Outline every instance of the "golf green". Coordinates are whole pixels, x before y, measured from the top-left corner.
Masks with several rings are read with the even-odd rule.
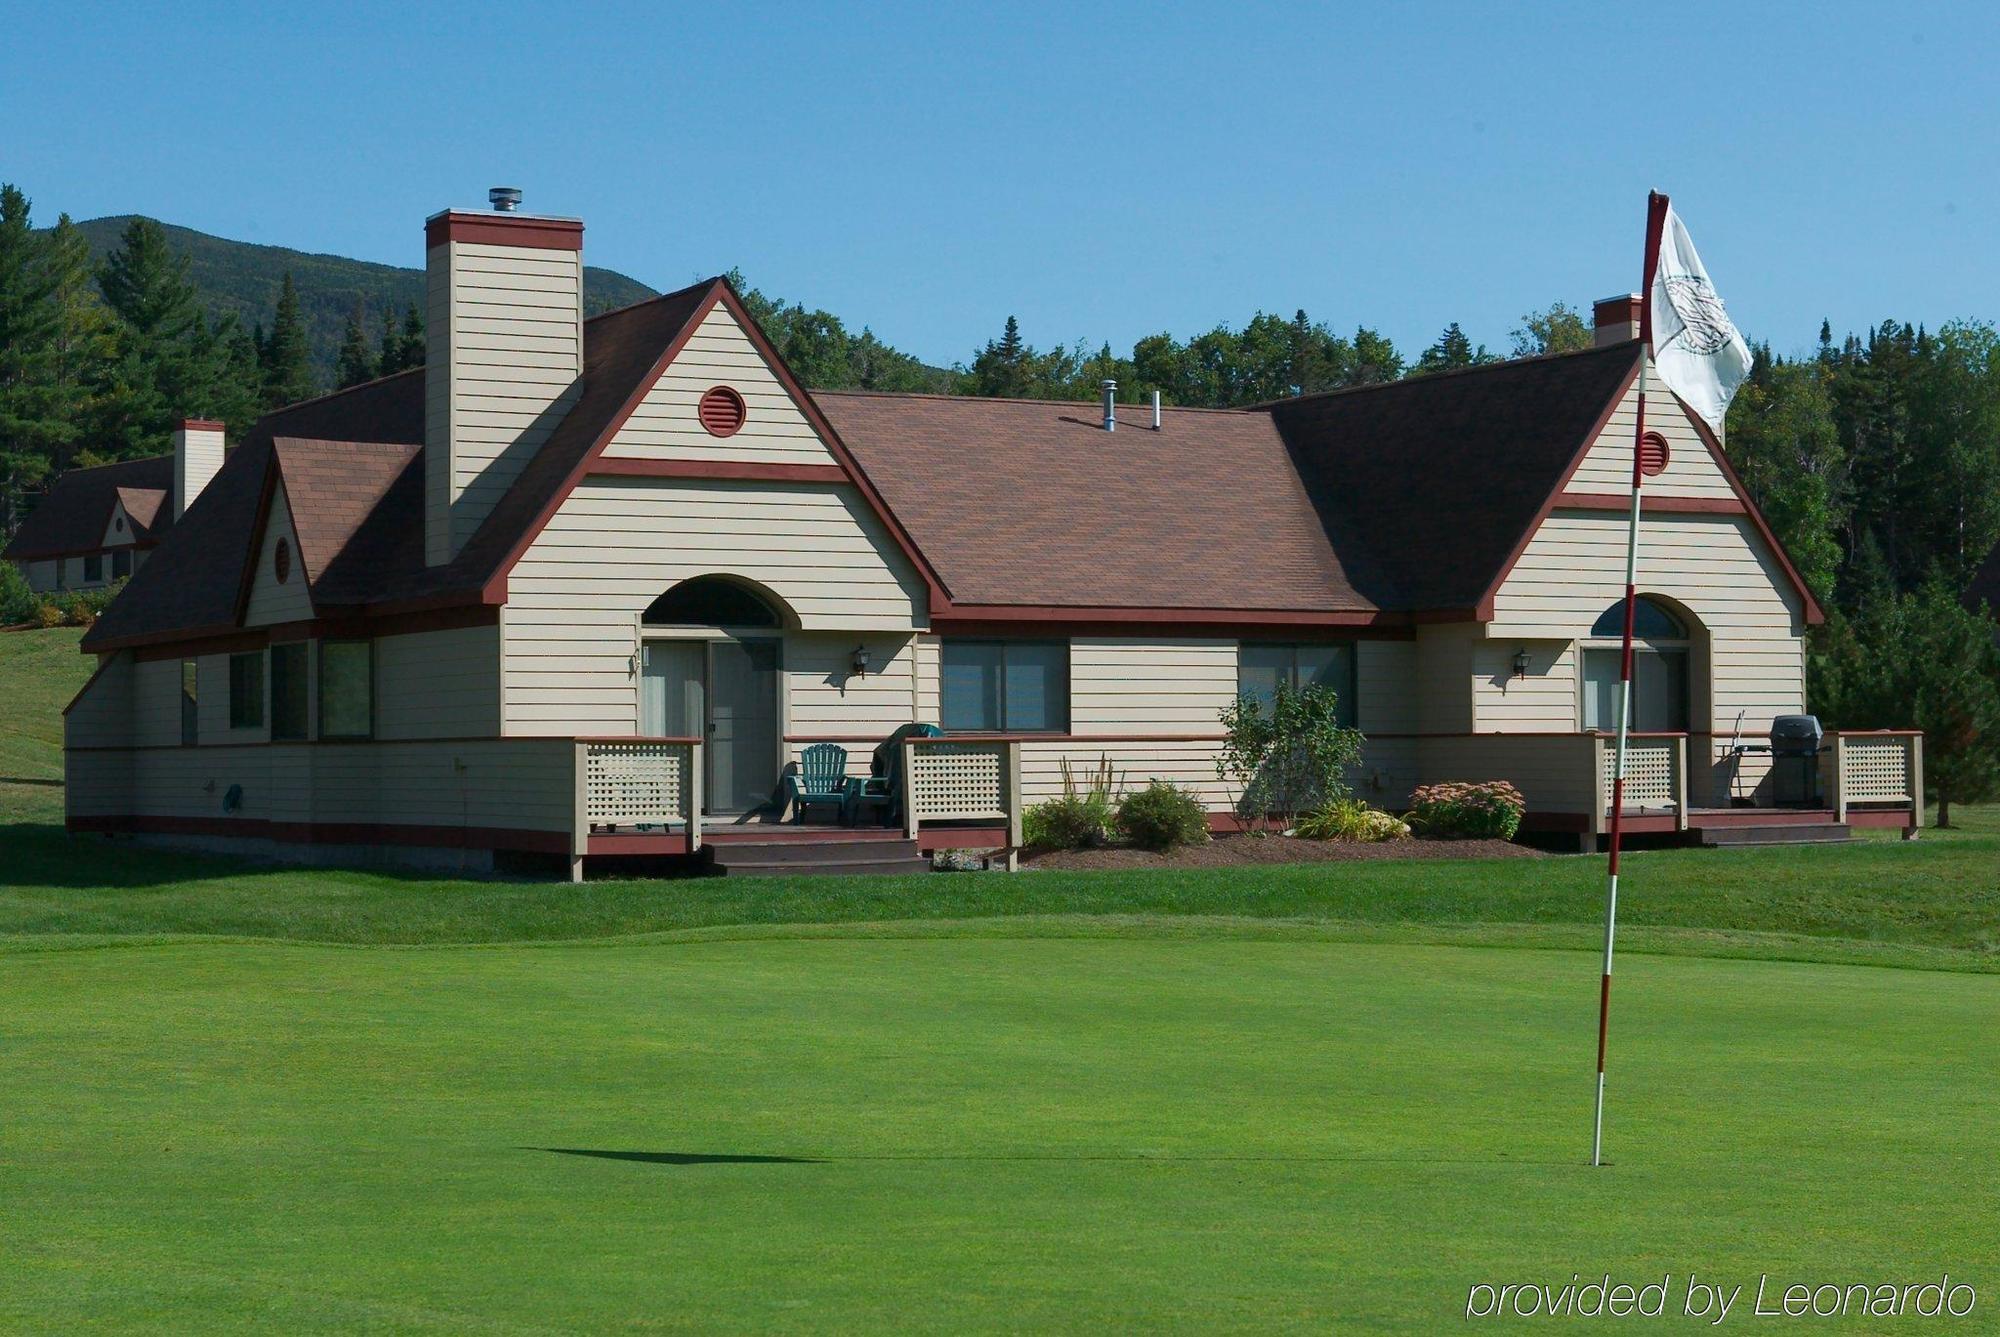
[[[1586,1167],[1597,963],[1590,953],[1173,935],[1136,923],[1114,937],[880,936],[424,949],[193,942],[6,952],[0,958],[6,1037],[0,1072],[0,1326],[9,1330],[402,1331],[1294,1328],[1421,1332],[1462,1324],[1474,1284],[1671,1281],[1674,1313],[1689,1276],[1741,1285],[1744,1323],[1755,1284],[1969,1281],[1979,1305],[1957,1330],[1983,1330],[2000,1306],[2000,1216],[1990,1182],[2000,1109],[2000,980],[1990,975],[1686,957],[1628,957],[1615,1004],[1607,1169]]]

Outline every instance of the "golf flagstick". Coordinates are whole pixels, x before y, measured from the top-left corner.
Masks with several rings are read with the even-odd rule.
[[[1622,643],[1620,694],[1611,802],[1605,921],[1591,1165],[1602,1165],[1603,1124],[1608,1016],[1614,951],[1617,899],[1623,829],[1623,813],[1632,699],[1637,565],[1643,479],[1642,459],[1646,416],[1647,367],[1652,335],[1652,290],[1668,199],[1657,192],[1650,192],[1643,267],[1636,414],[1633,446]]]

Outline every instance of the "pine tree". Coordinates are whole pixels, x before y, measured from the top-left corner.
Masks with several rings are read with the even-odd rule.
[[[51,439],[61,434],[51,395],[57,324],[53,279],[45,240],[31,229],[29,200],[14,185],[0,185],[0,531],[10,531],[21,492],[45,479],[49,472]]]
[[[1031,363],[1036,355],[1022,338],[1016,318],[1010,314],[1006,321],[1001,339],[989,341],[975,357],[972,365],[968,393],[982,396],[1019,398],[1027,395],[1032,374]]]
[[[67,214],[62,214],[48,236],[47,261],[52,281],[51,300],[55,309],[56,329],[51,370],[52,419],[60,425],[50,438],[50,474],[57,475],[68,469],[86,424],[96,416],[108,366],[115,356],[116,338],[112,317],[99,296],[90,263],[89,244]]]
[[[1411,374],[1422,374],[1461,369],[1498,360],[1482,345],[1475,348],[1456,322],[1451,322],[1435,343],[1425,350]]]
[[[369,343],[363,322],[364,310],[361,299],[357,297],[346,324],[336,363],[335,389],[344,389],[375,378],[379,373],[379,365]]]
[[[100,269],[97,280],[105,301],[117,320],[115,359],[108,368],[100,414],[102,443],[112,457],[161,452],[167,448],[173,426],[183,417],[204,412],[214,390],[210,342],[188,273],[189,257],[173,252],[162,228],[152,220],[134,219]]]
[[[272,409],[312,398],[316,392],[303,320],[300,312],[297,290],[291,273],[286,271],[272,324],[264,349],[264,405]]]
[[[425,327],[422,313],[415,302],[411,302],[407,307],[398,344],[398,370],[406,370],[424,366],[426,359]]]

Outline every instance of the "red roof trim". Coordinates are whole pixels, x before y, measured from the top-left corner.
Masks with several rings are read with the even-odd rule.
[[[1311,610],[1001,605],[952,605],[933,613],[933,628],[965,634],[977,628],[997,629],[1007,627],[1062,625],[1078,629],[1117,628],[1130,635],[1135,625],[1172,631],[1202,627],[1240,629],[1272,628],[1371,629],[1405,630],[1426,621],[1470,620],[1470,614],[1444,610],[1430,614],[1372,611],[1315,611]]]
[[[1824,611],[1793,565],[1783,547],[1752,500],[1709,425],[1669,389],[1667,397],[1693,427],[1733,491],[1741,511],[1696,499],[1647,496],[1642,492],[1642,515],[1645,511],[1743,514],[1752,522],[1801,598],[1806,624],[1819,625],[1825,621]],[[1645,345],[1640,343],[1633,366],[1582,443],[1548,499],[1524,533],[1483,596],[1476,611],[1477,621],[1493,620],[1495,597],[1530,542],[1556,507],[1570,503],[1584,509],[1600,509],[1593,501],[1600,499],[1613,503],[1608,509],[1629,509],[1630,495],[1569,493],[1568,485],[1590,448],[1601,436],[1635,382]],[[1565,502],[1566,497],[1593,499],[1574,503]]]
[[[1826,619],[1823,608],[1797,571],[1783,546],[1755,504],[1709,425],[1675,395],[1674,402],[1693,426],[1744,507],[1746,513],[1790,580],[1801,599],[1805,620],[1808,625],[1822,625]]]
[[[179,425],[181,429],[188,430],[217,431],[226,431],[226,425],[223,421],[194,418],[182,419]]]
[[[949,594],[942,581],[839,436],[810,395],[800,385],[725,279],[719,282],[724,300],[745,334],[794,403],[804,415],[872,509],[925,584],[933,616],[942,607],[949,607]]]
[[[589,475],[724,480],[777,480],[820,483],[847,483],[848,475],[837,465],[822,465],[727,461],[634,459],[605,456],[596,460],[588,469]]]
[[[1631,368],[1623,378],[1593,425],[1584,435],[1567,467],[1557,481],[1549,496],[1519,538],[1482,596],[1475,610],[1476,620],[1484,622],[1493,620],[1496,596],[1536,533],[1540,530],[1582,463],[1590,448],[1602,435],[1637,379],[1645,346],[1635,344],[1635,355]]]
[[[480,601],[490,604],[506,603],[507,578],[516,564],[585,477],[596,468],[606,447],[644,400],[664,372],[720,300],[725,285],[718,279],[658,358],[557,489],[515,541],[480,591]]]
[[[717,279],[704,299],[565,480],[513,545],[480,592],[481,601],[494,604],[506,602],[507,578],[518,561],[585,477],[641,462],[605,459],[603,452],[715,307],[726,306],[765,364],[838,461],[840,479],[828,475],[814,481],[845,481],[855,485],[926,585],[933,614],[948,603],[948,596],[937,576],[810,397],[798,383],[725,280]],[[709,472],[708,477],[728,476]]]
[[[428,218],[425,225],[427,247],[458,242],[578,252],[582,249],[583,223],[579,220],[447,210]]]
[[[1642,513],[1672,513],[1745,514],[1748,508],[1740,498],[1672,496],[1660,496],[1642,490]],[[1630,507],[1630,494],[1591,493],[1562,491],[1557,494],[1554,509],[1606,510],[1628,512]]]

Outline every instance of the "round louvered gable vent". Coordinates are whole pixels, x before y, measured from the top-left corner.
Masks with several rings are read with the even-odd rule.
[[[1640,467],[1642,474],[1650,477],[1662,473],[1667,466],[1670,456],[1669,446],[1665,438],[1657,432],[1646,432],[1640,441]]]
[[[741,395],[732,387],[719,385],[705,391],[699,403],[698,416],[705,430],[716,437],[729,437],[742,428],[747,415],[746,405]]]

